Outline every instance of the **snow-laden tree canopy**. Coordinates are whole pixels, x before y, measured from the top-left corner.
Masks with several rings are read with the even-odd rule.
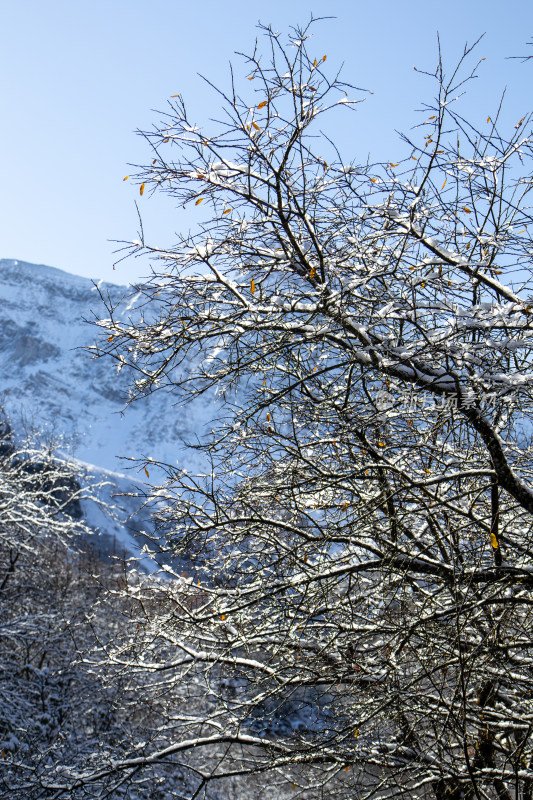
[[[117,665],[159,675],[162,686],[195,680],[211,700],[211,714],[168,714],[168,746],[113,765],[121,776],[155,760],[187,762],[186,753],[193,752],[199,793],[225,776],[257,771],[293,796],[409,798],[531,798],[533,790],[533,671],[531,626],[533,487],[531,438],[533,314],[532,286],[531,117],[520,118],[508,133],[501,130],[498,113],[479,126],[461,116],[458,99],[473,74],[471,49],[449,75],[440,62],[434,76],[436,94],[397,163],[362,164],[344,161],[331,139],[321,134],[322,119],[351,109],[365,94],[341,81],[303,29],[288,42],[266,27],[266,43],[245,59],[246,73],[220,94],[221,120],[199,130],[188,117],[183,98],[176,97],[154,130],[144,134],[152,150],[151,163],[137,174],[141,192],[166,192],[175,204],[201,206],[207,215],[199,233],[182,237],[167,251],[137,240],[132,253],[152,253],[153,275],[140,289],[142,320],[129,324],[108,313],[97,353],[133,365],[138,375],[131,398],[166,388],[182,401],[214,389],[224,408],[214,432],[204,440],[207,474],[194,477],[166,464],[167,482],[154,493],[169,554],[190,560],[192,577],[169,582],[165,602],[152,602],[144,623],[134,630],[135,648],[109,651]]]

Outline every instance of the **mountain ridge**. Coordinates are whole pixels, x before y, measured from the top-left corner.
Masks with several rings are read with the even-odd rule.
[[[110,504],[113,493],[127,493],[144,485],[144,471],[140,466],[134,471],[124,468],[135,459],[149,459],[174,464],[193,472],[200,468],[199,457],[186,448],[186,442],[195,440],[214,416],[214,397],[205,397],[192,406],[178,408],[169,392],[161,391],[128,405],[128,387],[130,379],[126,368],[119,373],[110,360],[91,357],[87,349],[100,334],[88,321],[107,316],[97,288],[120,304],[118,314],[131,315],[135,288],[90,280],[55,268],[11,259],[0,259],[0,403],[19,437],[28,435],[52,446],[64,458],[78,465],[87,477],[104,475],[107,487],[101,501]],[[109,523],[114,535],[128,537],[119,530],[134,511],[130,500],[122,510],[120,525]],[[93,509],[88,515],[99,520],[93,526],[103,530],[106,521]]]

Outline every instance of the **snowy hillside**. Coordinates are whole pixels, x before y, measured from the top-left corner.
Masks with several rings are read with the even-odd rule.
[[[59,451],[80,462],[80,468],[108,481],[109,487],[116,483],[118,491],[126,491],[131,480],[140,481],[145,473],[127,471],[127,463],[120,458],[154,458],[195,471],[194,457],[185,451],[184,442],[193,440],[216,413],[209,400],[190,409],[177,408],[171,395],[160,393],[132,405],[123,413],[127,397],[128,377],[125,370],[118,374],[110,361],[91,359],[85,348],[93,342],[98,332],[88,321],[105,314],[98,293],[90,280],[49,267],[12,260],[0,260],[0,401],[16,431],[38,434],[39,438],[52,440]],[[128,287],[101,284],[100,289],[117,301],[129,293]],[[129,306],[123,304],[122,313],[127,315]],[[123,515],[131,513],[131,503]],[[105,494],[113,494],[112,487]]]

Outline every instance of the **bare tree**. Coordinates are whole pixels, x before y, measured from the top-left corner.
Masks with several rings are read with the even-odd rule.
[[[344,161],[330,138],[320,134],[319,120],[359,102],[363,94],[330,73],[326,56],[315,52],[308,28],[294,31],[289,43],[265,27],[266,47],[245,58],[244,89],[237,79],[219,95],[225,116],[205,132],[190,121],[182,97],[176,97],[154,131],[144,134],[153,151],[153,162],[137,174],[141,191],[164,191],[177,203],[210,208],[199,234],[182,237],[172,249],[160,250],[141,240],[131,250],[154,254],[152,279],[139,287],[142,318],[127,322],[110,307],[97,353],[132,365],[138,374],[133,396],[168,388],[183,402],[214,390],[224,404],[218,428],[205,440],[206,475],[192,476],[166,465],[168,481],[154,494],[169,552],[190,559],[192,576],[138,592],[140,608],[130,640],[108,647],[108,656],[118,667],[146,674],[146,692],[193,685],[204,701],[167,710],[164,744],[109,767],[124,778],[153,763],[178,763],[195,771],[197,798],[211,783],[249,773],[266,774],[265,783],[294,796],[530,800],[533,792],[533,655],[531,591],[533,585],[531,408],[533,339],[530,116],[519,118],[509,134],[501,133],[497,114],[480,124],[462,117],[459,97],[472,74],[472,47],[449,75],[440,60],[434,75],[436,94],[411,138],[404,137],[405,156],[400,162],[365,165]]]
[[[125,681],[114,676],[113,686],[105,684],[105,670],[96,664],[89,668],[80,663],[82,654],[94,650],[98,643],[121,636],[123,600],[112,591],[121,580],[120,564],[102,561],[95,547],[91,549],[90,531],[85,525],[79,500],[92,495],[95,487],[81,487],[73,465],[54,458],[51,448],[17,442],[5,417],[0,422],[0,686],[0,795],[11,800],[34,800],[49,796],[50,776],[56,781],[65,763],[72,770],[128,753],[150,730],[145,721],[154,713],[151,705],[143,704],[136,695],[133,708]],[[157,798],[154,786],[163,779],[155,774],[144,797]],[[75,787],[69,791],[70,798],[88,796],[82,785],[79,795]],[[174,775],[166,779],[171,787],[180,777]],[[110,591],[112,602],[99,602]]]

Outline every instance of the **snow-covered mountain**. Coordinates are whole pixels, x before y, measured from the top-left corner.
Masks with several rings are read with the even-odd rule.
[[[216,412],[209,399],[188,409],[176,406],[171,394],[161,392],[129,406],[125,413],[128,377],[124,370],[118,374],[112,363],[104,359],[92,359],[85,348],[95,340],[98,330],[88,321],[106,315],[93,281],[49,267],[12,260],[0,260],[0,402],[16,431],[36,435],[42,440],[51,440],[56,448],[67,457],[79,461],[81,469],[108,481],[108,494],[127,489],[132,480],[141,481],[144,472],[126,472],[127,463],[120,458],[152,458],[195,471],[194,457],[185,449],[184,442],[193,441]],[[100,289],[117,301],[133,291],[127,287],[100,283]],[[128,303],[122,305],[122,313],[128,314]],[[124,508],[124,517],[131,512],[131,505]],[[97,520],[102,527],[107,523],[102,519]]]

